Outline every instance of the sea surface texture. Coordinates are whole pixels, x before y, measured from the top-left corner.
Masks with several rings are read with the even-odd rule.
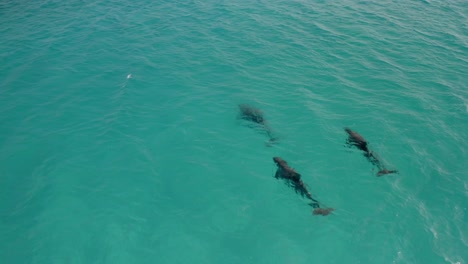
[[[0,0],[0,264],[123,263],[250,263],[254,264],[301,263],[422,263],[468,264],[468,5],[466,0],[376,0],[206,1],[50,0],[28,1]],[[311,194],[324,206],[336,209],[329,216],[314,215],[308,201],[276,177],[275,155],[282,158],[301,175]],[[399,172],[377,178],[377,170],[359,149],[346,147],[346,126],[363,136],[383,167]],[[239,117],[239,103],[262,110],[268,134],[261,127]]]

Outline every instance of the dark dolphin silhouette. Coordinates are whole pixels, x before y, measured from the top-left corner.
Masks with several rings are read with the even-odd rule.
[[[273,137],[272,131],[265,119],[262,111],[256,108],[246,104],[240,104],[239,106],[240,114],[240,118],[245,120],[256,124],[259,128],[265,132],[269,139],[269,142],[266,144],[269,146],[272,144],[277,142],[278,138],[274,136]]]
[[[398,171],[396,170],[389,170],[385,168],[378,156],[378,154],[370,150],[369,149],[367,140],[364,139],[361,135],[354,131],[353,131],[349,128],[345,127],[344,130],[348,133],[348,137],[346,141],[346,145],[350,147],[354,146],[359,149],[363,151],[364,151],[364,155],[369,161],[370,162],[380,170],[377,172],[377,176],[382,176],[387,174],[398,173]]]
[[[260,125],[266,125],[265,120],[263,116],[263,112],[260,110],[249,105],[245,104],[240,104],[239,107],[241,114],[241,118],[256,123]]]
[[[301,179],[301,175],[288,165],[286,161],[279,157],[273,157],[273,161],[274,161],[278,168],[275,175],[275,178],[280,179],[284,179],[287,185],[294,188],[295,192],[299,194],[303,197],[305,197],[312,201],[309,205],[310,205],[314,208],[313,213],[315,215],[321,215],[325,216],[331,213],[335,209],[331,208],[321,208],[319,201],[313,198],[312,194],[308,191],[307,186]]]

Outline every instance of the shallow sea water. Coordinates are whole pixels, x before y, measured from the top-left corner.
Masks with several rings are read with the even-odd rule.
[[[468,263],[468,142],[468,5],[463,1],[230,1],[74,1],[2,1],[0,10],[0,263]],[[274,156],[282,157],[299,172],[312,193],[323,205],[336,208],[332,215],[314,216],[306,201],[275,177]],[[400,173],[376,178],[376,171],[357,149],[344,148],[346,125],[364,136],[386,166]],[[279,144],[267,146],[268,137],[238,118],[238,105],[245,103],[261,109]]]

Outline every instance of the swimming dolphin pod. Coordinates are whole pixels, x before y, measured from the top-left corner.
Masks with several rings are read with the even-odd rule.
[[[289,166],[285,160],[279,157],[273,157],[273,161],[277,166],[277,170],[275,174],[275,179],[283,179],[287,185],[293,188],[297,194],[311,201],[309,205],[313,207],[313,215],[320,215],[325,216],[330,214],[335,210],[332,208],[321,207],[320,203],[312,195],[309,191],[307,185],[303,182],[299,173]],[[379,169],[376,176],[381,176],[399,172],[396,170],[390,170],[386,168],[378,156],[378,154],[370,150],[367,140],[359,134],[349,128],[345,127],[344,129],[348,136],[345,144],[349,147],[355,147],[363,152],[364,156],[375,166]],[[246,104],[240,104],[239,107],[240,113],[239,117],[242,119],[252,123],[269,137],[269,141],[266,146],[271,146],[271,144],[277,142],[277,138],[273,136],[271,129],[265,119],[262,111],[256,108]]]
[[[313,213],[315,215],[321,215],[325,216],[330,214],[335,209],[331,208],[321,208],[319,201],[313,198],[312,194],[309,191],[306,184],[301,180],[301,175],[288,165],[286,161],[279,157],[273,157],[273,161],[274,161],[278,168],[275,175],[275,178],[285,180],[286,184],[294,189],[296,193],[312,201],[309,205],[310,205],[314,208]]]
[[[246,104],[240,104],[239,106],[240,114],[240,118],[250,122],[254,123],[264,132],[265,132],[269,139],[267,146],[272,146],[270,145],[276,142],[277,142],[277,138],[273,136],[272,131],[265,119],[262,111],[256,108]]]
[[[398,173],[397,172],[396,170],[389,170],[385,168],[381,161],[378,157],[377,153],[373,152],[374,151],[369,150],[368,143],[361,135],[356,132],[351,130],[351,129],[346,127],[344,129],[348,135],[348,139],[346,141],[347,146],[351,147],[353,146],[363,151],[364,152],[364,156],[375,166],[379,169],[379,170],[376,175],[380,177],[381,176],[394,173]]]

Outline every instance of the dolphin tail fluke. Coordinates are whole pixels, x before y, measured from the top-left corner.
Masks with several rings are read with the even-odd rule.
[[[320,207],[320,205],[318,201],[311,197],[308,198],[312,200],[312,202],[308,204],[314,208],[312,212],[313,212],[313,215],[320,215],[325,216],[330,214],[336,209],[332,208],[326,208]]]
[[[334,210],[334,208],[317,208],[313,210],[313,215],[319,215],[326,216],[333,212]]]

